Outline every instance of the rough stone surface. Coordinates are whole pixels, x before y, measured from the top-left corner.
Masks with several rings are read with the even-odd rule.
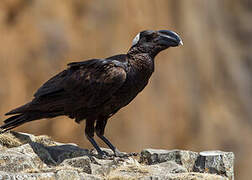
[[[233,169],[234,159],[234,155],[232,152],[214,151],[208,151],[200,152],[200,153],[188,151],[180,150],[164,150],[150,149],[146,149],[141,152],[140,162],[143,163],[150,165],[153,164],[161,164],[159,163],[170,161],[175,162],[183,167],[187,169],[188,172],[198,172],[205,173],[222,175],[223,177],[227,177],[230,179],[234,179],[234,173]]]
[[[232,152],[212,151],[203,151],[205,152],[200,152],[198,157],[195,163],[194,170],[196,172],[205,172],[217,174],[229,177],[230,179],[234,179],[233,165],[234,163],[234,155]]]
[[[141,152],[140,157],[121,158],[112,156],[112,151],[108,149],[102,149],[110,156],[105,159],[99,159],[96,152],[81,148],[74,144],[64,144],[56,142],[46,136],[36,136],[24,133],[11,132],[0,135],[0,179],[32,179],[36,180],[49,179],[55,180],[74,179],[96,180],[105,179],[117,180],[118,179],[132,179],[157,180],[161,179],[176,180],[185,180],[189,179],[198,180],[208,179],[215,180],[234,179],[233,165],[234,161],[234,154],[230,152],[214,151],[200,152],[202,153],[180,150],[168,150],[146,149]]]
[[[86,173],[91,174],[91,161],[89,157],[85,156],[84,157],[80,157],[68,159],[65,159],[60,165],[64,166],[68,166],[67,165],[71,167],[79,168],[81,171]]]
[[[146,149],[141,152],[140,162],[142,162],[148,164],[148,165],[155,164],[168,161],[173,161],[177,163],[178,164],[182,165],[190,172],[192,172],[194,167],[194,163],[196,160],[198,156],[198,153],[190,151],[178,150],[164,150],[150,149]]]

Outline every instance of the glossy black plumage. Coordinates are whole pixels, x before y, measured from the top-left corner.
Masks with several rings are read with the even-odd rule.
[[[86,124],[85,133],[88,139],[97,150],[99,154],[104,155],[94,140],[94,132],[118,155],[118,151],[104,136],[104,130],[108,119],[120,109],[130,103],[143,88],[147,85],[148,81],[154,70],[154,57],[161,51],[169,47],[173,47],[182,44],[180,37],[175,32],[164,30],[160,31],[143,31],[137,35],[133,42],[133,45],[130,49],[127,54],[116,55],[105,59],[93,59],[85,61],[69,63],[68,68],[50,79],[37,90],[32,101],[5,114],[8,115],[14,115],[4,121],[5,124],[1,126],[2,132],[12,129],[24,123],[35,120],[45,118],[52,118],[61,115],[65,115],[74,119],[78,123],[83,120],[86,120]]]

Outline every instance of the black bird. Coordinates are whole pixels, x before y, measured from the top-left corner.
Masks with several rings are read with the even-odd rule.
[[[94,132],[100,138],[112,149],[116,156],[120,156],[120,152],[110,142],[104,135],[105,127],[108,119],[124,106],[128,105],[147,84],[149,79],[154,71],[154,58],[159,52],[168,48],[178,46],[183,44],[181,39],[174,31],[162,30],[157,31],[147,30],[141,32],[134,38],[132,46],[126,54],[121,54],[102,59],[92,59],[80,62],[73,62],[68,64],[68,68],[50,79],[39,88],[30,102],[7,113],[4,115],[13,115],[5,120],[1,127],[2,133],[28,122],[44,118],[51,118],[62,115],[65,115],[73,119],[78,123],[83,120],[86,120],[85,134],[87,138],[101,156],[106,156],[94,139]]]

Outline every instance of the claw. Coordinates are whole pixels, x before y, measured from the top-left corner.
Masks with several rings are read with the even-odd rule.
[[[105,159],[110,160],[114,159],[113,158],[111,155],[103,153],[104,154],[99,154],[101,153],[97,154],[97,158],[99,159],[103,159],[104,160]],[[105,152],[104,150],[103,152]]]
[[[126,158],[133,157],[131,156],[136,156],[139,154],[134,152],[133,153],[129,153],[121,152],[117,149],[115,149],[114,154],[115,157]]]

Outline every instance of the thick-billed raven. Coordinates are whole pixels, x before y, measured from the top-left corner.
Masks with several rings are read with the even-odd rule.
[[[132,46],[126,54],[122,54],[109,57],[105,59],[93,59],[80,62],[69,63],[68,68],[50,79],[40,87],[34,95],[32,101],[5,114],[8,115],[13,115],[4,121],[5,124],[1,126],[2,132],[12,129],[27,122],[44,118],[52,118],[57,116],[64,115],[74,119],[78,123],[83,120],[86,120],[85,134],[87,138],[101,156],[105,155],[94,139],[94,132],[111,148],[116,155],[120,155],[119,151],[114,147],[104,135],[105,127],[108,119],[120,109],[130,103],[136,97],[138,93],[142,91],[147,84],[150,77],[154,71],[154,58],[160,51],[183,44],[181,39],[174,31],[162,30],[156,31],[148,30],[140,32],[134,39]]]

